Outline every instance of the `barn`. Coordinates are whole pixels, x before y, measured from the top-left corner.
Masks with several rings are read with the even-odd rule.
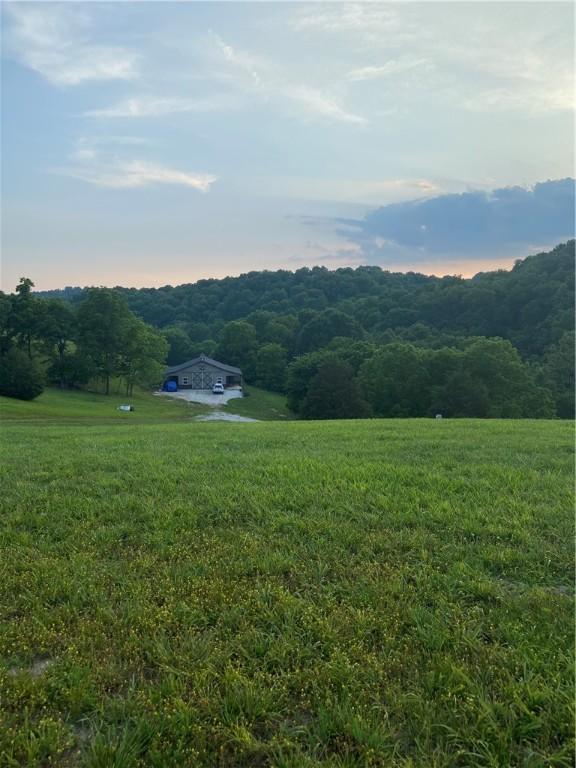
[[[242,386],[242,374],[241,369],[220,362],[204,355],[200,356],[184,363],[167,368],[165,372],[164,388],[170,382],[174,382],[179,389],[211,390],[215,383],[222,383],[225,388]]]

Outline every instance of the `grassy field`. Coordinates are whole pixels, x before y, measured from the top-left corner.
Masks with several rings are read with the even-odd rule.
[[[46,424],[31,416],[35,404],[19,404],[17,421],[2,428],[0,568],[0,766],[187,767],[364,768],[540,767],[573,765],[573,595],[572,428],[567,422],[427,421],[208,423],[171,421],[180,404],[158,404],[167,417],[164,424],[51,425],[50,397],[45,395]]]
[[[0,396],[0,419],[5,423],[67,424],[65,425],[163,423],[193,420],[197,416],[212,411],[210,407],[173,398],[155,395],[151,392],[139,391],[128,397],[122,394],[113,394],[106,396],[100,393],[80,391],[64,391],[57,389],[48,389],[34,401],[26,402]],[[246,398],[231,401],[223,410],[261,420],[274,420],[295,418],[287,409],[285,399],[280,395],[248,386]],[[132,412],[118,411],[118,406],[125,403],[133,404],[136,409]]]
[[[225,410],[232,413],[261,420],[285,420],[294,419],[295,415],[288,410],[285,398],[280,395],[250,386],[244,386],[245,397],[229,401]]]
[[[26,402],[0,396],[0,418],[3,423],[35,424],[44,426],[49,423],[61,425],[160,423],[187,421],[209,409],[200,405],[186,403],[180,400],[157,396],[147,392],[137,392],[128,398],[124,395],[114,394],[107,396],[95,392],[75,391],[63,391],[56,389],[48,389],[34,401]],[[117,409],[118,405],[126,403],[134,404],[134,412],[122,412]]]

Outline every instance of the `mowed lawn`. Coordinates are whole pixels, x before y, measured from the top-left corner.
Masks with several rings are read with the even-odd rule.
[[[432,420],[354,422],[180,423],[65,426],[20,423],[2,426],[0,594],[0,766],[88,766],[92,768],[276,766],[282,768],[397,766],[408,768],[573,766],[573,430],[566,422]]]

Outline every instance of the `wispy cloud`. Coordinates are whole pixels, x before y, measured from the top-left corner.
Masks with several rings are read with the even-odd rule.
[[[220,111],[237,107],[237,101],[229,96],[222,95],[196,99],[176,97],[172,98],[154,97],[136,97],[127,99],[108,107],[86,111],[83,116],[95,118],[149,118],[186,113],[198,113]]]
[[[472,111],[510,111],[515,110],[531,113],[573,110],[575,105],[574,90],[575,81],[573,61],[574,51],[564,51],[561,46],[550,48],[550,40],[553,36],[548,29],[546,33],[533,29],[519,31],[523,38],[523,45],[517,49],[509,46],[507,38],[497,34],[497,30],[481,27],[469,29],[467,42],[454,41],[447,45],[438,56],[443,58],[445,67],[458,68],[472,79],[473,86],[466,94],[461,87],[450,86],[448,92],[466,108]]]
[[[400,10],[387,4],[377,3],[331,3],[325,5],[317,4],[305,6],[292,15],[290,22],[292,29],[302,32],[347,33],[360,34],[364,41],[374,42],[378,41],[383,42],[383,36],[390,35],[396,36],[396,41],[400,42],[413,37],[413,27],[409,20],[409,14],[404,7]]]
[[[436,6],[425,3],[388,4],[374,3],[309,4],[288,14],[287,24],[299,34],[317,38],[320,45],[328,39],[335,40],[347,50],[362,51],[371,58],[387,56],[388,62],[368,61],[366,65],[352,69],[344,76],[347,83],[356,83],[386,78],[403,82],[409,73],[412,92],[436,93],[438,103],[475,112],[510,111],[529,113],[574,110],[574,47],[567,44],[560,16],[554,18],[542,4],[531,6],[531,12],[527,17],[520,3],[494,4],[489,14],[473,3],[452,3],[449,14],[443,14],[441,27]],[[510,45],[511,35],[515,35],[519,45]]]
[[[429,60],[422,58],[407,58],[403,59],[391,60],[380,66],[367,66],[355,69],[349,72],[346,79],[351,82],[355,82],[385,78],[412,70],[417,69],[430,69],[432,65]]]
[[[188,113],[194,114],[235,110],[257,105],[265,109],[272,108],[279,113],[306,121],[318,120],[359,126],[368,123],[365,118],[347,109],[328,84],[321,88],[307,82],[303,83],[286,76],[285,72],[276,62],[232,46],[218,35],[210,31],[203,49],[206,78],[212,81],[213,92],[202,96],[175,96],[137,95],[111,105],[86,111],[82,116],[96,119],[133,118],[151,118]]]
[[[81,136],[75,142],[75,149],[69,154],[69,159],[82,162],[94,160],[115,149],[126,147],[139,146],[149,147],[154,146],[154,141],[146,137],[126,135],[97,135],[93,136]]]
[[[101,152],[97,145],[105,142],[84,138],[79,141],[70,156],[70,165],[53,169],[54,173],[69,176],[97,186],[118,189],[132,189],[161,184],[179,185],[203,192],[207,192],[218,177],[210,174],[186,171],[139,159],[127,159]],[[117,137],[127,139],[133,137]]]
[[[9,2],[4,6],[11,19],[11,24],[6,32],[7,51],[22,64],[35,71],[51,83],[62,86],[74,85],[93,80],[131,80],[138,77],[138,55],[124,47],[91,43],[89,39],[90,17],[81,6]]]
[[[216,59],[216,76],[228,82],[250,97],[275,106],[279,110],[305,120],[321,120],[358,125],[365,125],[368,121],[362,116],[354,113],[345,108],[333,94],[329,85],[321,89],[308,83],[299,83],[286,78],[274,63],[244,51],[240,51],[230,45],[213,32],[210,36],[213,52],[220,55]]]
[[[515,87],[487,89],[480,89],[464,98],[461,103],[465,108],[473,112],[486,112],[491,113],[518,110],[530,113],[546,114],[552,110],[567,111],[572,111],[575,105],[574,90],[568,83],[565,88],[560,86],[547,87],[543,84],[541,88],[520,89]]]
[[[450,180],[434,181],[427,179],[412,179],[406,178],[390,179],[339,177],[324,178],[312,177],[284,177],[277,179],[276,194],[289,199],[312,201],[326,201],[371,207],[377,204],[389,203],[417,198],[421,199],[440,194],[445,190],[461,189],[464,184]],[[253,181],[258,184],[260,180],[257,176]]]
[[[132,161],[111,166],[89,165],[78,165],[60,169],[59,172],[97,186],[119,189],[133,189],[158,184],[181,185],[203,192],[207,192],[212,184],[217,180],[216,176],[182,171],[141,161]]]
[[[234,71],[244,73],[248,78],[249,83],[256,87],[262,86],[262,78],[259,72],[268,68],[269,63],[262,58],[248,52],[239,50],[233,47],[226,42],[217,34],[211,32],[209,36],[217,51],[221,53],[226,62],[230,64]]]
[[[283,93],[284,97],[291,101],[304,111],[304,113],[311,117],[328,119],[333,121],[353,124],[358,125],[365,125],[368,121],[361,116],[348,111],[339,105],[336,101],[329,97],[319,90],[308,86],[289,86],[284,89]]]

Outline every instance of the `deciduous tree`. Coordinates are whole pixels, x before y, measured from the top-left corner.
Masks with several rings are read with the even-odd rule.
[[[370,415],[370,407],[362,395],[359,387],[354,378],[354,373],[350,365],[337,361],[323,363],[310,383],[300,411],[305,419],[348,419],[365,418]]]

